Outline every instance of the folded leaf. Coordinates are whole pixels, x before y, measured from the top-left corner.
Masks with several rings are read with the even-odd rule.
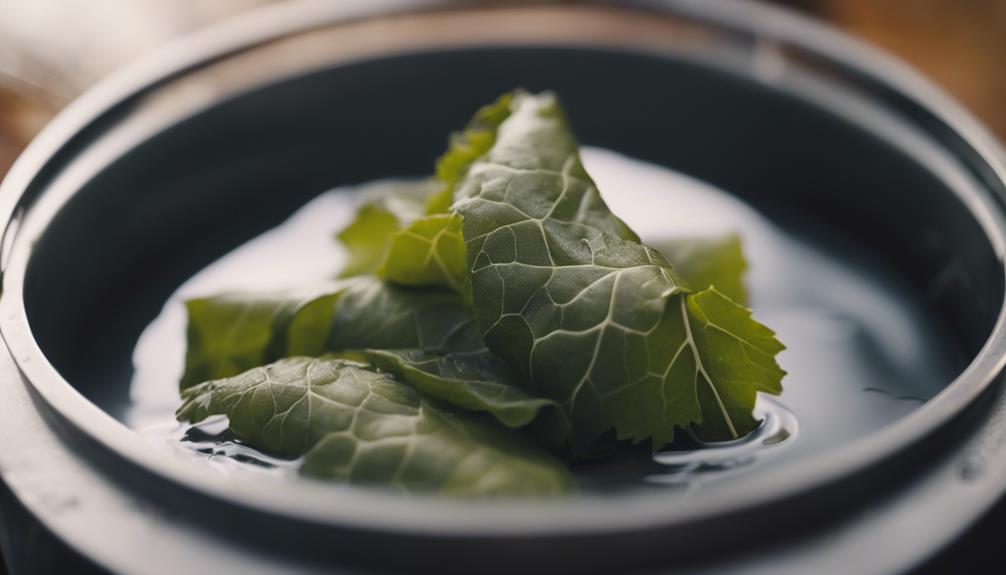
[[[744,258],[740,237],[736,233],[722,236],[703,238],[685,238],[662,242],[658,250],[670,261],[681,276],[686,279],[691,289],[697,291],[713,287],[739,304],[746,305],[748,301],[748,295],[743,280],[747,264]]]
[[[388,250],[377,272],[378,276],[396,284],[419,286],[441,286],[463,294],[467,291],[467,277],[465,271],[466,249],[461,233],[461,217],[455,214],[434,214],[417,219],[391,234]]]
[[[757,392],[776,394],[782,393],[781,380],[784,374],[775,361],[775,356],[785,348],[776,338],[772,330],[752,319],[750,310],[736,303],[713,287],[683,299],[687,309],[687,324],[693,347],[699,354],[696,372],[699,383],[698,390],[703,412],[702,424],[698,431],[703,438],[709,440],[731,439],[737,436],[738,431],[745,432],[758,424],[751,414]],[[702,385],[703,379],[711,385]]]
[[[388,349],[416,348],[421,350],[437,352],[478,350],[483,347],[470,308],[459,294],[447,290],[402,288],[370,278],[362,278],[344,290],[334,307],[335,311],[330,322],[325,351],[334,351],[369,348]],[[300,325],[296,318],[291,325],[291,331],[297,331]]]
[[[446,213],[453,202],[453,189],[458,180],[466,174],[471,163],[486,153],[495,141],[497,128],[510,114],[510,105],[513,95],[507,92],[495,102],[479,109],[462,132],[451,134],[448,151],[438,159],[435,169],[436,180],[442,184],[442,188],[430,196],[426,202],[427,214]]]
[[[375,272],[388,249],[392,235],[405,225],[423,215],[425,199],[430,192],[429,186],[424,184],[398,182],[371,189],[361,200],[361,204],[353,221],[337,234],[337,238],[347,249],[347,261],[339,276],[346,277],[369,274]]]
[[[635,234],[608,210],[580,161],[577,145],[553,96],[516,93],[509,102],[510,115],[500,124],[493,144],[455,185],[453,211],[462,216],[474,310],[485,344],[514,368],[528,392],[558,400],[572,421],[574,445],[586,445],[613,426],[618,437],[639,441],[649,437],[655,449],[673,440],[675,429],[698,426],[706,438],[735,438],[753,429],[752,411],[756,390],[778,393],[783,372],[773,358],[781,347],[768,329],[751,319],[748,311],[710,290],[699,302],[717,302],[717,321],[699,323],[700,303],[690,302],[690,289],[661,254],[639,243]],[[774,342],[771,346],[747,339],[755,333]],[[727,371],[711,368],[713,363],[732,367]],[[709,330],[723,330],[723,336],[708,336]]]
[[[180,420],[196,423],[215,413],[228,415],[231,432],[255,448],[285,457],[304,456],[302,473],[354,483],[392,485],[407,492],[464,495],[547,494],[568,491],[571,480],[563,464],[514,433],[493,422],[448,409],[393,378],[358,363],[341,360],[294,357],[251,370],[234,377],[204,383],[181,392],[184,401],[177,414]]]
[[[392,213],[375,204],[365,204],[359,208],[353,221],[336,236],[343,243],[347,250],[347,261],[340,273],[339,277],[348,277],[373,273],[386,252],[393,234],[400,229],[400,222]]]
[[[326,352],[373,348],[411,348],[436,352],[477,350],[484,347],[469,307],[461,296],[448,290],[399,288],[370,277],[363,277],[312,290],[269,294],[256,293],[230,294],[188,301],[188,342],[185,373],[181,382],[182,389],[207,380],[227,377],[289,355],[320,355]]]
[[[531,397],[515,383],[510,369],[502,360],[486,349],[471,352],[436,354],[414,350],[383,350],[369,349],[362,353],[369,364],[396,377],[428,395],[465,409],[490,413],[505,426],[513,428],[524,427],[536,421],[538,436],[548,439],[551,446],[558,447],[568,434],[568,423],[555,400]]]
[[[185,371],[180,383],[182,389],[209,380],[233,375],[261,365],[283,355],[285,344],[277,335],[285,332],[300,309],[328,289],[339,290],[333,287],[316,290],[294,290],[283,294],[229,293],[207,298],[199,298],[186,301],[188,320]]]
[[[580,161],[577,144],[554,97],[515,92],[482,109],[436,164],[440,190],[424,199],[412,191],[391,190],[369,199],[339,237],[351,254],[344,275],[375,273],[321,291],[211,298],[189,301],[189,349],[183,388],[207,379],[215,380],[186,390],[179,417],[198,420],[210,413],[227,413],[234,432],[256,447],[291,456],[304,455],[304,472],[352,481],[392,483],[408,490],[462,493],[545,492],[564,489],[568,479],[559,463],[525,444],[526,431],[550,448],[570,436],[574,454],[585,454],[600,436],[651,442],[655,449],[673,440],[676,429],[687,429],[710,441],[735,438],[756,427],[752,412],[757,392],[780,393],[783,374],[774,357],[783,348],[769,329],[750,318],[742,277],[745,266],[738,237],[668,242],[661,253],[642,244],[634,232],[608,209]],[[253,366],[301,354],[319,359],[297,357],[242,373]],[[518,483],[518,467],[532,483]]]

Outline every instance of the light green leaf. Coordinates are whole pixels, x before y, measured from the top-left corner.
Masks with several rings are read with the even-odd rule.
[[[436,352],[477,350],[484,347],[469,307],[460,295],[443,289],[412,289],[396,287],[371,277],[362,277],[313,290],[266,294],[258,293],[230,294],[188,301],[188,342],[185,373],[181,382],[182,389],[207,380],[227,377],[289,355],[319,355],[330,352],[370,348],[412,348]]]
[[[741,238],[735,234],[716,237],[685,238],[662,242],[659,246],[659,250],[696,292],[712,286],[739,304],[747,305],[748,297],[743,278],[747,265],[743,255]]]
[[[299,310],[318,295],[318,290],[300,290],[279,294],[243,293],[228,293],[206,298],[191,299],[185,302],[188,317],[185,371],[179,385],[183,389],[207,380],[234,375],[268,362],[283,354],[285,344],[277,335],[285,332]]]
[[[488,412],[504,425],[513,428],[524,427],[537,420],[540,437],[550,438],[551,445],[558,446],[568,434],[568,423],[555,400],[531,397],[515,383],[509,367],[489,350],[483,349],[475,351],[456,353],[436,354],[414,350],[364,350],[363,355],[368,363],[383,371],[390,373],[424,393],[464,409]]]
[[[446,213],[453,202],[454,187],[459,179],[464,176],[472,162],[485,154],[494,143],[498,126],[509,116],[512,94],[508,93],[501,96],[497,101],[478,110],[462,132],[451,134],[448,151],[438,159],[435,169],[435,178],[442,184],[442,188],[427,198],[426,209],[428,214]]]
[[[752,409],[757,391],[779,395],[782,391],[781,380],[784,374],[775,361],[775,355],[786,348],[776,338],[772,330],[752,319],[750,310],[736,303],[713,287],[684,298],[687,309],[687,325],[701,362],[696,369],[699,382],[698,390],[703,412],[702,424],[697,431],[706,440],[732,439],[756,426],[757,422],[752,416]],[[711,385],[702,385],[703,380]]]
[[[393,234],[423,214],[425,198],[430,189],[428,185],[423,184],[398,182],[374,189],[361,199],[361,204],[353,221],[337,234],[337,238],[348,251],[347,261],[340,273],[340,277],[348,277],[373,273],[377,270],[387,251]]]
[[[377,372],[362,364],[340,360],[294,357],[254,369],[230,378],[207,382],[185,390],[177,418],[194,423],[216,414],[228,415],[231,432],[255,448],[286,457],[305,456],[301,471],[312,476],[355,483],[396,486],[406,492],[463,495],[559,494],[570,488],[570,478],[563,464],[514,433],[493,422],[448,409],[388,375]]]
[[[370,274],[400,285],[417,286],[439,286],[466,294],[465,247],[461,235],[460,218],[457,214],[443,213],[424,215],[421,199],[417,199],[416,189],[428,189],[430,186],[411,186],[401,185],[385,189],[382,195],[365,201],[358,210],[354,219],[336,236],[348,250],[348,261],[339,276],[343,277]]]
[[[698,426],[703,435],[738,437],[755,427],[751,414],[756,390],[778,392],[783,372],[773,360],[777,349],[747,339],[752,332],[776,341],[742,306],[717,304],[717,321],[697,324],[702,302],[719,301],[710,294],[692,303],[689,288],[663,256],[638,242],[634,233],[608,210],[580,161],[577,145],[553,96],[516,93],[510,101],[510,115],[499,126],[493,145],[455,185],[453,211],[461,215],[475,313],[486,345],[515,369],[528,392],[557,399],[572,421],[574,446],[588,444],[613,426],[619,438],[640,441],[650,437],[655,449],[673,440],[675,429]],[[714,369],[707,362],[732,367],[729,371]],[[707,335],[707,330],[724,330],[724,337]]]
[[[464,131],[451,135],[448,151],[438,159],[435,172],[440,188],[425,199],[426,217],[414,210],[392,212],[383,206],[395,199],[393,195],[382,197],[380,203],[372,202],[364,204],[354,221],[338,235],[350,250],[351,258],[344,275],[373,272],[383,279],[402,285],[447,287],[461,293],[467,293],[467,278],[465,272],[465,247],[461,236],[460,217],[447,211],[453,200],[453,187],[472,162],[487,151],[494,141],[496,128],[509,114],[510,94],[505,94],[498,101],[479,110]],[[403,188],[405,205],[411,205],[410,191]]]
[[[402,285],[425,286],[440,286],[465,294],[467,280],[465,269],[466,248],[461,233],[461,218],[456,214],[432,214],[418,219],[391,235],[390,246],[377,275],[388,281]]]
[[[359,208],[353,221],[336,236],[342,242],[348,253],[346,263],[340,273],[340,278],[373,273],[386,252],[392,236],[400,228],[400,222],[393,214],[374,204],[365,204]]]

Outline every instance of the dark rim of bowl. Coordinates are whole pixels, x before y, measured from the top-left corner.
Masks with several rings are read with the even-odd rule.
[[[699,518],[720,517],[781,501],[856,474],[900,452],[942,427],[970,404],[995,381],[1006,363],[1006,317],[1001,309],[990,337],[968,367],[942,392],[917,411],[877,433],[827,455],[800,461],[763,474],[755,485],[709,497],[672,498],[663,504],[643,497],[638,505],[627,499],[549,502],[551,513],[541,513],[542,501],[454,502],[441,499],[408,499],[359,489],[309,484],[288,490],[256,490],[254,480],[225,479],[180,458],[168,456],[83,397],[52,366],[34,340],[25,310],[22,290],[33,238],[21,220],[41,198],[59,205],[68,198],[46,198],[46,189],[56,174],[106,124],[116,122],[116,112],[176,78],[255,46],[296,34],[368,18],[458,7],[454,2],[383,0],[345,5],[310,1],[264,8],[189,38],[112,76],[70,105],[29,147],[0,186],[0,213],[5,226],[1,246],[3,291],[0,300],[0,331],[25,381],[48,412],[70,426],[67,433],[82,434],[119,459],[161,479],[233,505],[322,525],[427,534],[540,536],[559,533],[586,534],[684,524]],[[613,9],[651,11],[777,42],[800,51],[855,77],[914,119],[924,119],[929,131],[951,141],[956,154],[991,192],[962,195],[1002,262],[1006,237],[1002,205],[1006,198],[1004,154],[996,142],[968,113],[910,69],[882,53],[821,24],[777,8],[740,1],[654,0],[613,4],[584,2]],[[40,232],[49,221],[33,222]],[[532,6],[517,2],[513,8]]]

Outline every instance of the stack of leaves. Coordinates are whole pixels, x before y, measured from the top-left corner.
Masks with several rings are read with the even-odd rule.
[[[558,493],[570,489],[570,475],[561,458],[588,453],[603,435],[662,448],[683,430],[711,441],[738,438],[757,427],[752,412],[757,392],[780,393],[783,374],[774,357],[783,347],[770,329],[751,319],[741,278],[744,264],[737,237],[675,242],[660,253],[642,244],[636,234],[609,210],[580,161],[578,146],[553,95],[517,91],[480,110],[463,132],[452,135],[449,151],[436,163],[437,190],[425,198],[409,190],[369,200],[338,237],[350,254],[342,277],[330,285],[276,294],[229,294],[189,301],[188,347],[179,419],[196,423],[213,414],[227,414],[232,432],[249,445],[279,456],[304,457],[301,471],[318,477],[395,486],[405,491],[462,494]]]

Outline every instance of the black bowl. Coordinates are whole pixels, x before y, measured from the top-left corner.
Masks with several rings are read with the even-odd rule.
[[[333,564],[459,570],[555,570],[675,566],[815,571],[840,568],[834,557],[855,558],[857,572],[882,572],[916,566],[958,535],[1006,489],[1006,467],[999,460],[999,377],[1004,363],[1004,169],[1000,149],[964,112],[904,67],[819,25],[755,4],[681,2],[453,9],[388,1],[360,10],[313,2],[272,8],[189,40],[109,80],[69,108],[24,154],[0,189],[4,222],[0,329],[12,355],[2,368],[23,380],[4,383],[0,436],[6,437],[0,460],[9,489],[31,516],[93,563],[114,570],[167,572],[184,568],[317,567]],[[795,214],[808,225],[826,227],[871,251],[913,288],[948,331],[945,338],[966,367],[936,398],[895,424],[836,451],[781,466],[734,489],[696,493],[686,498],[635,497],[532,503],[409,499],[310,484],[269,491],[253,481],[224,477],[157,449],[115,419],[127,406],[131,346],[179,284],[209,262],[274,224],[326,188],[383,177],[425,174],[443,146],[445,129],[462,125],[472,109],[515,86],[560,92],[580,140],[679,170],[728,190],[765,212]],[[156,546],[159,558],[153,567],[143,553]]]

